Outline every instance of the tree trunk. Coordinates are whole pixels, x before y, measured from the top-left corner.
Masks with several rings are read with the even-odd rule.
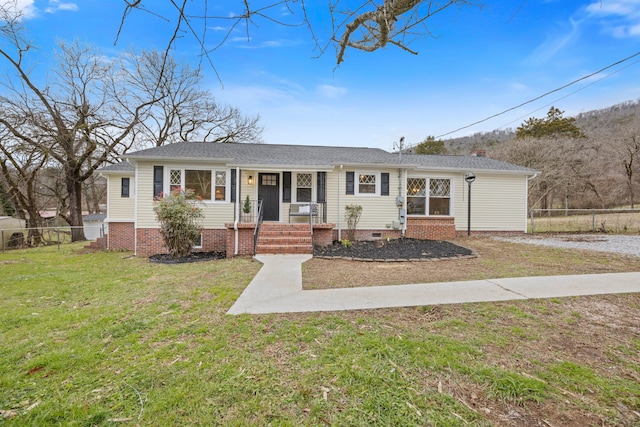
[[[69,198],[69,212],[67,221],[71,227],[72,242],[81,241],[86,240],[83,229],[82,206],[82,184],[79,178],[72,171],[66,175],[66,185]]]
[[[34,208],[27,211],[26,226],[28,229],[27,245],[32,247],[39,246],[42,242],[42,232],[40,227],[42,226],[40,219],[40,214],[38,210]]]

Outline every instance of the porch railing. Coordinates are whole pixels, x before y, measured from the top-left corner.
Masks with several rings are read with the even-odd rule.
[[[262,200],[246,200],[240,203],[240,218],[238,218],[239,222],[244,223],[257,223],[260,215]]]

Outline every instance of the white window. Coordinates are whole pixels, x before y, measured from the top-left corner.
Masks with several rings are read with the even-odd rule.
[[[441,215],[446,216],[450,215],[451,205],[451,179],[432,179],[411,177],[407,179],[407,187],[406,191],[407,201],[407,213],[410,215],[425,215],[436,216]],[[429,190],[427,196],[427,187]]]
[[[226,172],[222,171],[215,171],[215,193],[214,191],[216,201],[226,201]]]
[[[312,202],[312,173],[296,173],[296,202]]]
[[[430,179],[429,206],[429,215],[450,215],[450,179]]]
[[[357,190],[357,194],[364,195],[374,195],[378,194],[378,187],[377,189],[378,181],[378,175],[375,173],[369,173],[359,172],[357,175],[357,184],[356,188]]]
[[[169,171],[169,188],[170,192],[183,189],[188,189],[192,190],[197,198],[207,201],[215,200],[216,201],[223,201],[227,200],[227,190],[226,179],[227,175],[226,171],[220,171],[201,169],[173,169]]]
[[[427,180],[424,178],[407,178],[407,213],[410,215],[425,215],[426,211],[426,185]]]

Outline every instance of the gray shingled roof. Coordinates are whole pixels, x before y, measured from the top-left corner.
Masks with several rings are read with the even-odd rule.
[[[117,163],[108,165],[98,169],[98,172],[129,172],[134,173],[136,168],[128,162],[123,161]]]
[[[475,170],[517,171],[529,173],[535,173],[539,171],[486,157],[478,156],[448,155],[418,155],[414,154],[406,155],[403,154],[403,160],[411,164],[416,164],[423,168],[436,169]]]
[[[83,215],[83,221],[104,221],[105,218],[106,220],[107,215],[105,214],[86,214],[88,215]]]
[[[262,144],[234,144],[181,142],[139,151],[123,155],[122,158],[136,160],[166,160],[170,159],[197,160],[211,159],[226,163],[229,166],[252,167],[269,166],[332,167],[343,164],[347,166],[368,165],[384,165],[394,167],[423,168],[442,170],[490,170],[534,174],[534,170],[484,157],[436,155],[415,155],[392,153],[376,148],[317,146]],[[111,165],[103,169],[111,168],[117,165]]]

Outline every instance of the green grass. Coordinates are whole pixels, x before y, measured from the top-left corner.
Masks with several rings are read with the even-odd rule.
[[[616,330],[598,344],[604,348],[593,365],[574,357],[576,352],[560,350],[551,335],[569,337],[584,319],[576,299],[331,313],[226,316],[226,312],[260,267],[248,258],[182,265],[159,265],[119,252],[82,253],[79,245],[67,245],[60,252],[42,249],[8,252],[0,256],[0,423],[4,426],[116,426],[129,425],[152,426],[200,425],[349,426],[483,426],[499,424],[513,406],[530,415],[579,411],[581,419],[597,425],[633,425],[640,403],[638,338]],[[633,296],[600,297],[617,306],[636,310],[640,299]]]

